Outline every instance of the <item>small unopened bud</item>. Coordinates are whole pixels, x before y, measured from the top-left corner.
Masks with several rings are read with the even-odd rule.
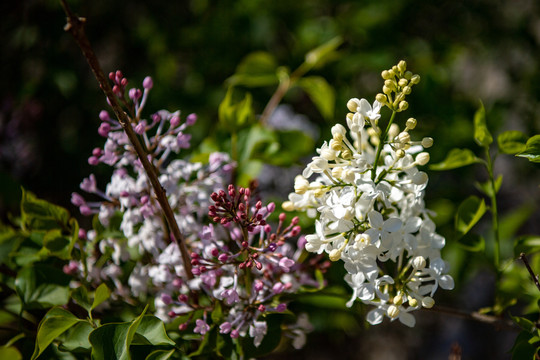
[[[387,310],[387,314],[390,318],[394,319],[395,318],[399,315],[400,311],[398,307],[394,305],[390,305]]]
[[[337,151],[341,150],[342,146],[341,141],[339,141],[339,140],[335,138],[331,140],[330,141],[329,145],[332,150]]]
[[[419,83],[421,78],[420,77],[420,76],[416,74],[412,76],[410,81],[412,85],[413,84],[417,84]]]
[[[410,118],[406,121],[406,125],[407,129],[411,130],[415,128],[417,124],[417,120],[414,118]]]
[[[427,296],[422,299],[422,306],[425,308],[431,308],[433,307],[435,303],[434,299],[428,296]]]
[[[414,307],[418,306],[418,301],[416,299],[409,296],[408,299],[409,306]]]
[[[416,163],[421,166],[425,165],[429,162],[430,158],[430,157],[429,153],[425,152],[420,152],[416,157]]]
[[[359,106],[360,101],[356,98],[352,98],[347,102],[347,106],[348,110],[354,113],[355,111],[356,113]]]
[[[414,258],[412,262],[412,265],[415,270],[421,270],[425,268],[426,266],[426,261],[424,257],[422,256],[418,256]]]
[[[393,123],[392,123],[388,132],[388,138],[391,139],[395,138],[399,133],[399,127],[397,124]]]
[[[409,95],[412,91],[412,88],[409,86],[404,86],[402,89],[402,93],[407,94],[405,95]]]
[[[290,201],[286,201],[282,203],[282,209],[286,211],[294,211],[295,208],[293,203]]]
[[[385,71],[382,71],[381,76],[382,78],[386,80],[386,79],[390,79],[392,77],[391,73],[387,70],[383,70]]]
[[[424,148],[428,148],[432,146],[433,144],[433,139],[430,137],[425,137],[424,139],[423,137],[421,144]]]
[[[378,93],[375,98],[377,101],[383,104],[385,104],[387,102],[387,98],[386,95],[382,94],[383,93]]]
[[[397,66],[399,71],[402,73],[404,73],[406,71],[406,67],[407,65],[405,61],[403,60],[401,60],[398,64]]]
[[[405,157],[406,154],[404,150],[402,149],[398,149],[396,152],[396,154],[397,158],[401,158]]]
[[[329,257],[331,261],[338,261],[341,257],[341,250],[339,249],[334,249],[329,253]]]
[[[148,90],[152,88],[153,86],[153,81],[151,77],[148,76],[144,78],[143,83],[143,88]]]
[[[393,303],[398,306],[402,304],[403,302],[403,297],[400,293],[399,295],[396,295],[393,299]]]
[[[410,142],[411,140],[410,135],[408,132],[401,132],[398,136],[397,141],[403,144],[411,143]]]
[[[402,101],[400,102],[398,107],[399,111],[404,111],[408,109],[408,102],[406,101]]]
[[[403,87],[407,86],[408,82],[405,78],[401,78],[398,83],[399,86],[403,88]]]
[[[385,85],[384,87],[383,85],[383,90],[382,88],[384,94],[388,95],[392,93],[392,89],[389,87]]]

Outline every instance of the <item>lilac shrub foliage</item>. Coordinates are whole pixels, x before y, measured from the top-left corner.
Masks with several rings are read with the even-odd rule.
[[[103,149],[95,148],[87,161],[92,165],[106,164],[114,169],[109,183],[101,191],[93,174],[84,179],[79,187],[89,195],[72,194],[72,203],[80,209],[81,214],[94,217],[93,229],[80,232],[80,237],[87,240],[81,261],[72,261],[64,267],[64,272],[77,276],[80,282],[96,287],[103,282],[110,284],[114,300],[129,303],[153,301],[156,315],[167,323],[177,319],[180,331],[204,335],[213,329],[230,338],[251,337],[255,346],[259,346],[268,330],[266,318],[269,314],[287,312],[287,304],[284,295],[298,293],[304,288],[316,288],[321,285],[313,277],[314,269],[325,267],[314,261],[304,264],[298,261],[304,251],[305,238],[299,237],[301,229],[296,217],[289,221],[283,213],[277,216],[275,227],[267,220],[277,207],[272,203],[264,205],[258,196],[256,182],[245,188],[228,184],[235,165],[227,153],[211,152],[207,164],[180,159],[178,155],[190,146],[190,136],[186,131],[198,118],[192,113],[183,120],[179,112],[159,111],[146,120],[142,114],[153,84],[151,77],[144,78],[142,90],[134,88],[127,91],[127,79],[118,71],[108,76],[114,84],[113,91],[128,112],[133,128],[144,144],[150,161],[158,171],[160,183],[164,188],[190,253],[192,269],[190,274],[186,273],[180,250],[167,225],[144,169],[120,124],[104,110],[99,115],[101,122],[98,133],[106,139]],[[297,322],[289,325],[285,334],[292,338],[294,347],[302,347],[310,323],[301,315]],[[96,201],[85,200],[92,196]]]

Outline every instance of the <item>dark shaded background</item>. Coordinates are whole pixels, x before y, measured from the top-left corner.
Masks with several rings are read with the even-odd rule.
[[[256,49],[271,52],[281,64],[293,69],[301,63],[306,52],[339,34],[344,40],[339,59],[314,73],[324,76],[336,89],[336,122],[344,118],[346,101],[352,97],[373,98],[382,85],[379,73],[403,59],[423,78],[410,97],[410,112],[419,120],[416,136],[432,136],[436,144],[430,151],[434,163],[442,160],[450,148],[467,147],[478,150],[472,139],[472,118],[481,99],[486,107],[488,125],[495,135],[505,130],[520,130],[529,135],[540,133],[539,97],[540,93],[540,3],[533,0],[500,1],[484,0],[433,0],[345,1],[318,0],[276,1],[255,0],[119,1],[69,1],[74,11],[88,18],[87,33],[106,72],[121,69],[135,86],[147,75],[153,76],[155,85],[148,106],[149,111],[164,108],[198,113],[200,121],[194,132],[194,143],[203,140],[217,120],[217,108],[226,91],[223,83],[243,57]],[[35,1],[1,1],[0,36],[2,40],[0,90],[0,213],[4,219],[17,211],[21,185],[44,198],[76,211],[69,203],[70,193],[77,190],[82,178],[93,172],[104,181],[109,169],[87,165],[87,156],[103,142],[97,133],[98,112],[107,105],[73,39],[63,31],[65,20],[59,2],[51,0]],[[465,358],[505,359],[515,334],[430,313],[418,314],[419,328],[409,332],[397,323],[364,330],[361,318],[330,311],[314,318],[315,330],[303,352],[291,353],[297,358],[326,359],[341,353],[344,359],[416,359],[447,358],[453,341],[460,343]],[[438,211],[438,230],[448,238],[448,257],[460,260],[453,272],[458,288],[440,302],[471,310],[491,303],[493,281],[482,259],[459,255],[451,242],[451,220],[457,204],[474,191],[473,180],[487,178],[479,168],[469,167],[444,173],[431,172],[427,196],[428,205]],[[539,166],[524,160],[505,156],[498,158],[496,170],[504,174],[500,205],[502,211],[511,211],[524,203],[531,205],[531,216],[520,232],[540,234],[540,217],[536,211],[539,197]],[[304,93],[292,92],[284,100],[321,128],[322,140],[329,134],[329,127]],[[274,89],[267,88],[254,91],[255,108],[260,113]],[[290,189],[293,183],[280,185]],[[330,315],[334,322],[325,322]]]

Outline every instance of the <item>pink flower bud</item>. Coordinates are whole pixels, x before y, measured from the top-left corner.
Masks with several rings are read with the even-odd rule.
[[[191,126],[195,124],[197,120],[197,115],[193,113],[191,114],[189,114],[186,119],[186,122],[188,126]]]
[[[99,117],[101,121],[110,121],[111,119],[111,118],[108,112],[104,110],[103,110],[99,113]]]
[[[170,122],[171,127],[174,127],[172,128],[179,126],[181,122],[180,117],[175,115],[171,117]]]
[[[98,134],[103,137],[107,137],[109,132],[110,132],[111,128],[110,124],[106,122],[102,122],[98,129]]]
[[[148,76],[144,78],[143,83],[143,88],[148,90],[152,88],[153,88],[153,81],[151,77],[149,76]]]

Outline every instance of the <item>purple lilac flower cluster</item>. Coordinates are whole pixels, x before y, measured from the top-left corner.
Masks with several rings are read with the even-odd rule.
[[[191,256],[191,274],[186,273],[179,247],[168,227],[146,174],[120,123],[103,110],[99,115],[101,123],[97,132],[106,139],[104,147],[94,149],[88,161],[92,165],[105,164],[114,168],[112,176],[104,191],[100,189],[93,174],[82,181],[80,188],[98,200],[88,201],[78,193],[72,193],[72,201],[83,215],[95,215],[97,222],[92,230],[80,232],[80,237],[87,240],[83,260],[73,261],[64,268],[65,272],[79,276],[82,281],[96,286],[105,281],[111,286],[114,299],[129,302],[154,300],[155,314],[166,322],[181,318],[179,329],[204,335],[212,328],[234,339],[248,335],[254,339],[254,344],[258,347],[267,331],[266,315],[273,312],[284,312],[287,306],[281,295],[298,292],[302,286],[320,286],[312,277],[314,268],[324,269],[327,265],[312,261],[305,265],[298,262],[306,240],[300,236],[295,246],[290,242],[300,235],[297,217],[287,222],[285,214],[279,214],[275,230],[267,221],[276,208],[273,203],[264,206],[257,196],[256,183],[247,188],[227,187],[234,165],[226,153],[211,153],[207,164],[178,159],[173,156],[190,147],[190,135],[184,132],[198,119],[193,113],[182,120],[179,112],[157,111],[147,120],[141,116],[153,83],[149,76],[143,80],[143,90],[126,88],[128,82],[119,70],[108,77],[114,84],[113,91],[125,108],[132,126],[146,150],[150,161],[155,167]],[[294,345],[299,347],[310,325],[301,316],[299,322],[288,327]],[[220,318],[207,316],[220,306]]]
[[[289,242],[300,234],[297,216],[288,222],[285,213],[280,213],[275,231],[267,222],[268,217],[276,210],[273,202],[265,206],[253,195],[257,184],[253,183],[249,188],[237,188],[230,184],[227,191],[221,190],[210,195],[215,205],[210,205],[208,215],[218,224],[205,226],[202,233],[200,242],[192,245],[191,262],[195,278],[185,287],[196,291],[193,296],[179,288],[179,295],[173,299],[166,295],[160,299],[171,307],[169,313],[171,317],[194,314],[193,310],[204,310],[202,319],[197,319],[194,332],[204,334],[210,330],[207,315],[214,310],[216,301],[220,303],[222,315],[218,323],[213,319],[213,325],[219,327],[220,334],[228,334],[234,339],[247,334],[254,338],[254,344],[258,347],[267,331],[267,323],[263,320],[267,314],[286,311],[287,304],[281,299],[282,295],[298,293],[303,286],[312,287],[320,286],[311,275],[315,264],[307,266],[298,262],[304,247],[305,239],[300,236],[295,247]],[[287,333],[294,338],[301,336],[299,330],[309,327],[304,324],[295,324]],[[205,306],[199,303],[201,292],[211,299],[211,305]],[[190,316],[180,326],[181,330],[187,329],[192,320]]]

